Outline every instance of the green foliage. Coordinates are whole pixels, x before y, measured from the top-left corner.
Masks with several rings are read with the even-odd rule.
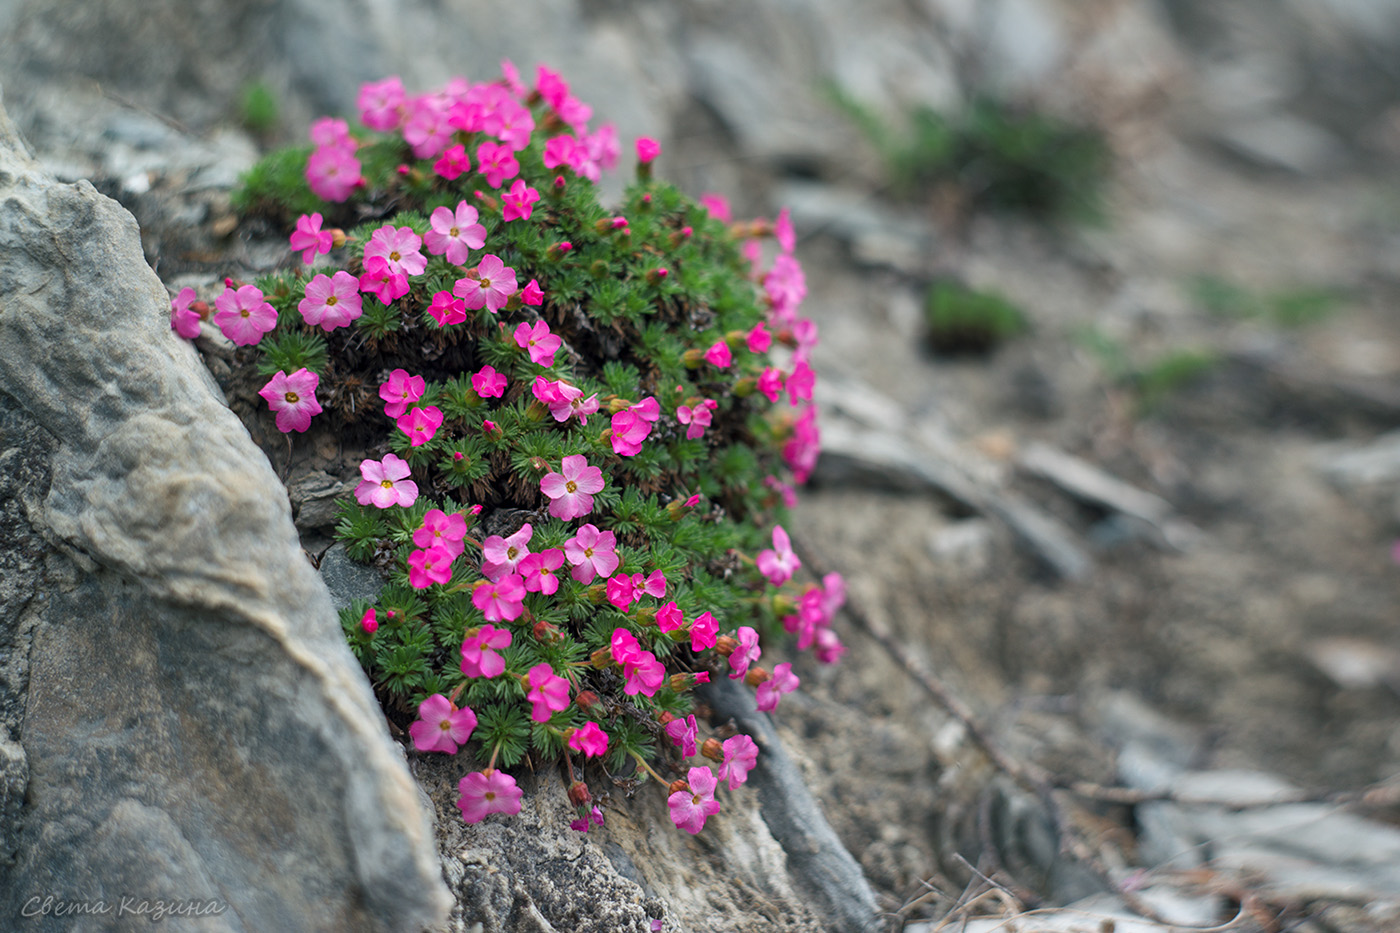
[[[310,146],[277,150],[266,156],[240,177],[240,184],[232,193],[231,202],[235,209],[246,215],[259,215],[268,216],[280,221],[321,210],[324,204],[311,190],[304,176],[307,159],[311,152]]]
[[[834,86],[828,89],[828,98],[871,142],[882,157],[893,194],[903,198],[925,195],[940,187],[952,186],[971,207],[1022,213],[1042,218],[1090,222],[1102,219],[1103,184],[1111,167],[1111,151],[1100,132],[990,98],[976,99],[956,114],[942,114],[925,107],[913,111],[904,130],[891,127],[868,107]]]
[[[239,102],[239,117],[244,126],[250,131],[256,134],[267,134],[275,128],[279,117],[279,106],[275,94],[267,85],[259,81],[251,81],[243,87]]]
[[[1211,314],[1221,317],[1261,320],[1280,327],[1295,328],[1318,322],[1330,316],[1341,304],[1341,296],[1333,289],[1311,286],[1304,286],[1267,292],[1256,292],[1221,277],[1207,275],[1195,278],[1188,284],[1188,292],[1195,303]]]
[[[1025,332],[1028,326],[1025,315],[1017,306],[998,294],[974,290],[951,282],[940,282],[931,286],[926,297],[925,312],[927,340],[933,352],[950,355],[989,353],[1007,340]]]
[[[1087,328],[1078,335],[1080,343],[1097,361],[1112,384],[1121,391],[1129,393],[1134,398],[1134,410],[1139,415],[1147,415],[1160,410],[1172,396],[1202,378],[1219,364],[1220,356],[1217,351],[1205,349],[1176,348],[1144,360],[1136,360],[1120,342],[1097,328]]]

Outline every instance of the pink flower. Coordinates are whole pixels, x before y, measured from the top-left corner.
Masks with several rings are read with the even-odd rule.
[[[526,698],[533,704],[531,718],[536,722],[549,722],[553,712],[565,710],[570,705],[570,684],[565,678],[557,676],[549,663],[541,662],[531,668],[528,674],[528,682],[531,688]]]
[[[692,713],[685,720],[675,719],[665,725],[665,732],[674,744],[682,748],[682,753],[686,758],[698,754],[698,728],[695,717]]]
[[[743,734],[738,734],[724,741],[722,745],[724,759],[719,772],[719,779],[727,782],[727,786],[731,791],[736,790],[746,781],[747,774],[755,767],[759,749],[750,736]]]
[[[791,663],[782,663],[775,666],[771,678],[758,686],[756,693],[756,706],[759,711],[769,712],[775,710],[782,695],[796,690],[800,684],[799,678],[791,672]]]
[[[635,598],[639,599],[644,595],[649,595],[659,599],[665,597],[667,582],[663,572],[658,570],[645,577],[640,574],[634,574],[631,581],[634,590]]]
[[[454,180],[470,170],[471,164],[464,145],[459,144],[449,148],[438,158],[433,167],[434,172],[441,177],[448,180]]]
[[[445,327],[450,325],[464,322],[466,318],[466,311],[464,302],[460,299],[454,298],[450,292],[444,291],[439,291],[434,294],[433,300],[427,310],[429,314],[437,323],[439,327]]]
[[[298,309],[307,325],[319,326],[326,332],[348,325],[362,315],[362,302],[357,277],[341,269],[330,276],[319,274],[306,284],[304,292],[305,296],[298,304]]]
[[[425,379],[421,376],[410,376],[403,368],[392,371],[388,380],[381,385],[379,395],[386,403],[384,411],[387,416],[397,418],[405,413],[409,406],[420,399],[426,387]]]
[[[608,745],[608,736],[595,722],[589,721],[583,726],[573,731],[568,740],[569,747],[590,757],[597,757],[602,755],[606,752]]]
[[[765,549],[758,554],[756,561],[757,568],[773,586],[781,586],[787,582],[801,565],[801,561],[792,550],[789,537],[781,525],[774,527],[772,538],[774,549]]]
[[[445,547],[436,546],[426,549],[413,550],[408,559],[410,586],[416,589],[425,589],[434,584],[445,584],[450,581],[452,573],[451,565],[455,555]]]
[[[626,612],[635,600],[631,577],[626,574],[618,574],[607,581],[606,592],[608,601],[621,611]]]
[[[314,121],[309,128],[309,137],[317,147],[328,148],[339,148],[353,153],[359,144],[351,135],[346,120],[323,117]]]
[[[477,149],[478,171],[485,176],[487,182],[490,187],[499,189],[505,180],[516,177],[519,173],[519,164],[510,145],[482,142]]]
[[[700,205],[719,221],[727,223],[731,221],[732,217],[730,206],[726,198],[719,194],[711,192],[701,194],[698,200]]]
[[[558,548],[552,548],[545,551],[526,555],[517,566],[518,572],[522,575],[527,591],[551,595],[557,591],[559,584],[555,573],[564,563],[564,552]]]
[[[805,482],[813,469],[820,452],[820,437],[816,422],[816,406],[808,406],[793,426],[793,435],[785,445],[782,452],[785,461],[791,468],[798,483]]]
[[[740,679],[746,675],[751,664],[761,656],[761,650],[758,643],[759,639],[758,633],[752,627],[742,626],[737,631],[737,639],[738,645],[729,656],[728,660],[731,670],[730,679]]]
[[[782,482],[772,475],[767,475],[764,480],[764,485],[778,492],[787,508],[794,508],[797,503],[797,499],[795,491],[791,485]]]
[[[772,345],[772,336],[767,327],[766,322],[760,322],[747,334],[746,343],[749,351],[756,354],[766,352]]]
[[[512,632],[504,629],[497,629],[488,624],[483,626],[466,636],[461,647],[461,670],[467,677],[478,677],[493,678],[504,672],[504,661],[497,652],[510,646],[512,639]]]
[[[481,611],[488,622],[513,621],[524,612],[523,602],[526,592],[522,579],[518,574],[510,573],[495,581],[483,581],[477,584],[472,593],[472,604]]]
[[[462,199],[453,211],[444,206],[434,209],[430,217],[430,228],[423,238],[430,255],[444,255],[449,263],[461,266],[466,264],[471,249],[481,249],[484,245],[486,232],[485,227],[478,222],[478,211]]]
[[[651,652],[639,649],[630,656],[624,665],[624,693],[629,696],[640,693],[650,698],[666,682],[666,669]]]
[[[816,631],[814,655],[819,662],[825,664],[836,664],[847,649],[841,642],[838,636],[830,628],[823,628]]]
[[[379,626],[375,609],[371,606],[363,615],[360,622],[360,626],[365,633],[372,636],[377,630]]]
[[[596,394],[584,399],[582,390],[561,381],[549,381],[538,375],[531,389],[535,397],[548,406],[551,414],[557,422],[564,422],[576,414],[581,424],[587,424],[587,415],[597,412],[600,407]]]
[[[796,406],[801,401],[811,401],[815,380],[814,372],[805,360],[798,360],[792,373],[787,378],[786,388],[790,399],[790,404]]]
[[[418,712],[419,718],[409,726],[409,732],[416,748],[423,752],[438,751],[455,755],[459,746],[466,743],[477,725],[477,718],[469,706],[459,710],[447,697],[435,693],[420,704]]]
[[[437,157],[445,148],[452,135],[453,129],[448,119],[450,111],[449,103],[435,95],[420,95],[410,101],[410,111],[402,130],[403,139],[409,143],[416,158],[429,159]]]
[[[659,142],[652,138],[646,137],[641,137],[636,140],[636,152],[638,163],[650,163],[661,154],[661,146]]]
[[[409,286],[406,275],[393,273],[386,261],[376,260],[366,266],[366,270],[359,278],[360,291],[373,293],[386,306],[409,292]]]
[[[780,212],[773,228],[774,234],[780,245],[783,254],[793,254],[795,247],[795,232],[791,221],[789,208],[783,208]]]
[[[577,140],[571,134],[559,134],[548,139],[545,144],[542,155],[542,161],[546,168],[553,169],[563,166],[573,166],[578,158],[583,154]]]
[[[531,135],[535,127],[535,122],[529,109],[512,101],[504,100],[499,110],[500,126],[495,133],[498,139],[517,153],[529,146]]]
[[[775,259],[773,266],[763,280],[764,289],[772,306],[775,318],[781,322],[790,322],[794,319],[796,310],[806,295],[805,277],[798,261],[790,255],[782,254]]]
[[[719,368],[724,369],[729,367],[732,363],[732,354],[728,345],[724,340],[719,340],[705,352],[704,359]]]
[[[366,127],[379,132],[388,132],[398,129],[402,121],[406,96],[401,80],[398,76],[392,76],[377,82],[372,82],[362,85],[357,98],[357,106],[360,112],[360,120]]]
[[[417,498],[418,490],[416,483],[408,479],[411,471],[406,461],[391,453],[384,456],[383,461],[363,460],[360,467],[362,479],[355,491],[355,497],[361,505],[372,505],[382,509],[394,506],[410,507]]]
[[[645,653],[630,630],[623,627],[616,627],[610,638],[609,648],[614,662],[619,665],[624,666],[638,663],[641,655]]]
[[[459,513],[448,514],[439,509],[434,508],[429,510],[424,516],[422,525],[413,532],[413,543],[421,548],[443,547],[455,558],[463,553],[467,527],[465,518]]]
[[[521,300],[524,305],[531,306],[539,306],[543,304],[543,293],[536,279],[532,278],[528,284],[521,291]]]
[[[707,611],[693,621],[690,632],[692,641],[692,650],[698,652],[715,646],[718,630],[717,622],[711,613]]]
[[[485,307],[494,315],[517,290],[517,283],[514,269],[505,266],[500,258],[492,254],[485,254],[478,264],[475,277],[469,276],[455,281],[452,293],[464,300],[467,308],[475,310]]]
[[[482,542],[483,575],[492,580],[499,578],[503,573],[514,573],[522,560],[530,554],[528,543],[534,534],[531,524],[527,522],[507,539],[497,534],[488,537]]]
[[[263,293],[253,285],[242,285],[236,291],[230,285],[215,301],[217,312],[214,317],[214,322],[225,336],[236,345],[247,346],[257,344],[265,334],[273,330],[277,322],[277,313],[271,304],[265,301]]]
[[[705,399],[693,407],[684,405],[679,406],[677,410],[677,419],[680,423],[689,425],[686,435],[687,439],[695,439],[701,437],[712,422],[712,414],[719,404],[713,399]]]
[[[520,323],[514,331],[514,340],[519,347],[527,350],[531,359],[535,364],[546,367],[553,367],[555,360],[555,355],[562,344],[561,338],[551,333],[548,324],[543,321],[537,321],[533,325],[527,322]]]
[[[615,551],[616,541],[613,531],[600,532],[592,523],[581,525],[574,537],[565,542],[564,552],[572,568],[571,575],[576,581],[586,584],[591,583],[596,575],[610,576],[621,562]]]
[[[313,416],[322,412],[322,407],[314,396],[319,382],[319,376],[304,367],[289,375],[284,372],[277,372],[258,394],[267,401],[270,409],[276,413],[276,426],[282,433],[304,432],[309,426]]]
[[[301,250],[303,263],[309,265],[314,261],[315,255],[328,253],[334,245],[334,236],[330,232],[321,230],[323,216],[318,212],[307,215],[303,214],[297,219],[294,232],[289,237],[291,251]]]
[[[198,337],[201,331],[201,314],[190,307],[197,297],[194,288],[184,287],[171,302],[171,326],[182,338],[193,339]]]
[[[416,406],[396,419],[396,426],[409,437],[412,447],[417,447],[431,440],[443,421],[442,412],[435,406]]]
[[[771,366],[764,368],[757,382],[757,389],[771,402],[776,403],[783,389],[783,375],[781,371]]]
[[[535,188],[527,186],[524,180],[517,179],[511,187],[510,191],[501,196],[503,208],[502,214],[503,220],[507,222],[517,219],[530,219],[532,215],[532,205],[540,199],[540,194]]]
[[[507,383],[507,377],[488,365],[470,377],[474,389],[481,398],[499,398],[503,396]]]
[[[809,318],[804,317],[796,319],[792,324],[791,333],[797,344],[794,356],[797,360],[804,361],[810,359],[810,355],[819,342],[819,330],[817,324]]]
[[[491,813],[518,814],[521,807],[520,801],[523,793],[511,776],[497,770],[492,772],[473,772],[462,778],[459,783],[460,796],[457,804],[466,823],[471,824],[478,823]]]
[[[659,630],[664,633],[680,629],[684,624],[683,614],[675,601],[670,601],[657,610],[656,617]]]
[[[412,229],[406,226],[396,228],[391,225],[385,225],[373,232],[363,251],[365,267],[370,268],[372,259],[384,260],[392,274],[408,276],[422,275],[426,267],[426,260],[419,250],[423,241]]]
[[[569,455],[562,459],[561,472],[550,472],[541,479],[540,486],[542,492],[550,498],[549,513],[556,518],[567,521],[588,514],[593,509],[593,494],[601,491],[606,485],[600,468],[595,466],[590,467],[584,455]]]
[[[717,781],[709,766],[689,768],[687,783],[690,789],[675,792],[668,797],[668,804],[672,819],[677,827],[692,834],[697,834],[702,830],[708,817],[720,812],[721,806],[714,798]]]
[[[342,203],[362,181],[360,161],[353,154],[354,150],[336,146],[323,146],[314,150],[308,159],[304,176],[313,193],[322,200]]]

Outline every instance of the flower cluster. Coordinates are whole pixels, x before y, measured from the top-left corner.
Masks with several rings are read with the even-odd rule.
[[[260,393],[283,434],[325,428],[371,440],[336,532],[354,558],[377,564],[390,578],[377,600],[343,612],[344,631],[392,717],[400,718],[419,752],[456,754],[470,743],[487,763],[461,780],[459,807],[467,823],[520,809],[521,790],[507,771],[529,755],[566,762],[576,830],[603,824],[585,778],[590,762],[665,785],[675,825],[693,834],[719,809],[716,790],[737,790],[758,761],[755,742],[730,730],[702,739],[691,692],[717,675],[748,684],[765,711],[799,685],[790,662],[760,666],[765,640],[787,633],[828,663],[844,650],[830,626],[844,593],[838,576],[803,585],[800,560],[780,522],[819,452],[810,361],[817,328],[798,313],[805,285],[789,217],[735,223],[717,195],[697,203],[652,177],[662,146],[648,137],[636,141],[637,176],[619,210],[601,209],[592,183],[620,160],[621,146],[611,126],[590,127],[592,113],[558,74],[540,66],[530,87],[507,61],[495,82],[452,81],[438,91],[413,96],[396,77],[365,85],[358,98],[362,131],[332,118],[314,123],[298,191],[274,192],[284,204],[319,198],[323,209],[291,217],[289,271],[251,283],[227,282],[213,324],[270,378]],[[183,291],[172,303],[172,329],[196,337],[208,312]]]

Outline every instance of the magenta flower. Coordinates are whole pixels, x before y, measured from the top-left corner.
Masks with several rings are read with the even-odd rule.
[[[317,147],[328,148],[339,148],[347,150],[353,153],[359,144],[350,134],[347,122],[342,119],[323,117],[314,121],[309,128],[309,138]]]
[[[474,275],[470,274],[454,283],[453,293],[464,300],[467,308],[473,310],[485,307],[494,315],[517,290],[517,281],[514,269],[505,266],[500,258],[492,254],[485,254],[479,262]]]
[[[656,619],[659,630],[664,633],[677,630],[684,626],[684,619],[683,614],[675,601],[670,601],[656,611]]]
[[[554,517],[566,521],[588,514],[593,509],[593,494],[601,491],[606,485],[600,468],[595,466],[590,467],[584,455],[569,455],[562,459],[561,472],[549,472],[540,481],[540,490],[550,498],[549,513]]]
[[[377,630],[379,626],[375,609],[371,606],[363,615],[360,622],[360,626],[365,633],[372,636]]]
[[[507,222],[517,219],[530,219],[532,215],[533,204],[540,200],[540,193],[534,188],[526,185],[525,180],[517,179],[513,184],[509,192],[503,194],[501,198],[503,208],[502,213],[503,220]]]
[[[502,398],[507,385],[507,377],[488,365],[470,377],[474,389],[481,398]]]
[[[771,402],[776,403],[782,392],[784,379],[782,372],[772,366],[764,368],[757,382],[757,389]]]
[[[636,597],[633,590],[631,577],[626,574],[618,574],[607,581],[606,588],[606,596],[609,602],[624,613],[630,608]]]
[[[405,413],[410,405],[416,402],[421,398],[426,387],[425,379],[421,376],[411,376],[406,370],[397,369],[392,371],[387,381],[381,385],[379,395],[386,403],[384,412],[388,417],[397,418]]]
[[[703,356],[706,361],[721,369],[728,368],[732,363],[732,354],[728,345],[724,340],[719,340],[708,349]]]
[[[823,628],[816,631],[814,655],[819,662],[825,664],[836,664],[847,649],[841,642],[835,632],[828,628]]]
[[[276,426],[282,433],[304,432],[309,426],[313,416],[321,413],[322,407],[314,396],[319,382],[319,376],[303,367],[290,375],[283,372],[276,373],[258,394],[267,401],[270,409],[276,413]]]
[[[394,275],[416,276],[423,273],[426,267],[426,260],[419,250],[423,241],[412,229],[406,226],[396,228],[387,224],[373,232],[364,249],[364,261],[366,269],[370,267],[372,260],[383,260]]]
[[[522,304],[529,306],[541,306],[543,303],[543,293],[536,279],[532,279],[520,292]]]
[[[624,663],[624,693],[629,696],[640,693],[651,698],[666,681],[666,671],[664,665],[649,651],[639,649]]]
[[[640,599],[642,595],[649,595],[659,599],[665,597],[667,582],[663,572],[658,570],[645,577],[640,574],[633,574],[631,581],[636,598]]]
[[[723,195],[711,192],[701,194],[698,200],[700,205],[719,221],[727,223],[733,219],[729,203]]]
[[[467,634],[461,647],[461,670],[467,677],[478,677],[493,678],[504,672],[504,660],[497,652],[510,646],[512,639],[512,632],[504,629],[497,629],[489,624]]]
[[[793,425],[793,435],[784,446],[782,453],[785,461],[793,471],[795,480],[799,483],[805,482],[816,464],[820,451],[820,437],[816,422],[816,406],[808,406]]]
[[[392,76],[377,82],[372,82],[362,85],[357,98],[357,106],[360,112],[360,120],[366,127],[379,132],[390,132],[399,128],[403,118],[406,97],[403,85],[398,76]]]
[[[408,560],[410,586],[416,589],[425,589],[434,584],[447,584],[451,579],[454,556],[446,547],[435,546],[430,548],[415,550],[410,553]]]
[[[755,767],[759,749],[752,739],[743,733],[725,740],[722,745],[724,759],[719,772],[719,779],[726,782],[731,791],[735,790],[746,781],[747,774]]]
[[[523,602],[526,592],[522,579],[518,574],[511,573],[505,575],[496,581],[482,581],[477,584],[472,594],[473,605],[482,611],[486,620],[491,622],[506,621],[513,621],[523,613]]]
[[[171,326],[182,338],[191,339],[198,337],[201,331],[201,324],[202,318],[199,312],[190,307],[197,298],[194,288],[184,287],[171,302]]]
[[[747,626],[741,626],[737,631],[737,639],[738,645],[730,654],[728,660],[731,670],[730,679],[740,679],[746,675],[751,664],[761,656],[761,650],[758,643],[759,637],[755,629]]]
[[[465,518],[459,513],[448,514],[439,509],[434,508],[429,510],[424,516],[422,525],[414,531],[413,542],[420,548],[444,547],[454,558],[463,553],[467,527]]]
[[[416,406],[396,419],[396,426],[409,437],[412,447],[417,447],[431,440],[445,418],[436,406]]]
[[[642,442],[649,436],[653,423],[659,418],[660,408],[654,397],[648,398],[613,415],[611,420],[609,440],[615,452],[620,456],[634,456],[640,452]]]
[[[613,531],[600,532],[592,523],[581,525],[574,537],[565,542],[564,552],[572,568],[571,575],[575,580],[585,584],[591,583],[596,575],[610,576],[621,562],[615,551],[616,541]]]
[[[780,587],[786,583],[801,565],[801,561],[792,550],[789,537],[780,524],[773,529],[772,538],[774,549],[763,549],[756,558],[757,568],[768,580],[771,585]]]
[[[448,180],[454,180],[470,170],[471,164],[464,145],[459,144],[449,148],[438,158],[433,167],[434,172],[441,177]]]
[[[310,265],[314,260],[315,255],[328,253],[334,245],[334,236],[328,231],[321,231],[323,216],[318,212],[307,215],[303,214],[297,219],[294,232],[289,236],[290,250],[295,251],[302,251],[303,264]]]
[[[799,678],[791,672],[791,663],[780,663],[774,667],[771,678],[758,686],[756,693],[756,708],[761,711],[770,712],[776,709],[781,695],[795,691],[800,684]]]
[[[815,380],[815,373],[805,360],[798,360],[792,373],[788,376],[786,385],[791,405],[796,406],[801,401],[811,401]]]
[[[717,639],[718,629],[718,624],[711,613],[707,611],[695,619],[692,623],[690,632],[692,641],[692,650],[697,652],[714,647]]]
[[[635,636],[631,631],[623,627],[616,627],[610,638],[609,649],[614,662],[621,666],[637,663],[643,652]]]
[[[746,344],[750,352],[757,354],[765,352],[772,346],[772,334],[768,331],[766,322],[759,322],[748,334],[746,338]]]
[[[464,200],[459,202],[454,211],[442,206],[435,208],[430,217],[430,229],[423,237],[430,255],[444,255],[449,263],[460,266],[465,265],[471,249],[480,249],[485,245],[485,227],[478,222],[478,211]]]
[[[359,291],[372,293],[386,306],[409,292],[407,275],[394,273],[386,261],[376,259],[366,265],[364,273],[359,278]]]
[[[464,322],[466,318],[466,309],[463,301],[454,297],[449,291],[439,291],[434,294],[433,299],[428,309],[428,313],[437,323],[441,327]]]
[[[692,713],[685,720],[675,719],[665,725],[665,732],[674,744],[682,748],[682,756],[689,757],[698,754],[698,728],[695,717]]]
[[[542,320],[532,324],[523,321],[515,330],[513,336],[517,346],[527,350],[532,362],[543,367],[553,367],[555,360],[555,355],[562,345],[562,338],[551,333],[548,324]]]
[[[545,551],[526,555],[516,567],[523,579],[527,591],[552,595],[557,591],[559,583],[555,573],[565,562],[564,552],[558,548],[552,548]]]
[[[693,407],[684,405],[679,406],[677,410],[677,420],[682,424],[689,425],[686,435],[687,439],[695,439],[701,437],[706,429],[711,425],[713,412],[718,407],[718,403],[711,399],[704,399]]]
[[[372,504],[382,509],[394,506],[410,507],[417,498],[418,490],[416,483],[408,479],[411,471],[406,461],[391,453],[384,456],[383,461],[363,460],[360,468],[362,479],[355,491],[355,497],[362,506]]]
[[[310,154],[304,175],[313,193],[325,201],[343,202],[362,181],[360,161],[354,156],[354,150],[337,145],[319,147]]]
[[[791,221],[789,208],[782,208],[774,225],[774,234],[780,245],[783,254],[792,254],[795,249],[795,232]]]
[[[553,712],[565,710],[570,705],[570,684],[565,678],[557,676],[549,663],[541,662],[530,669],[528,673],[528,682],[531,688],[526,698],[532,703],[531,718],[536,722],[549,722]]]
[[[608,736],[595,722],[589,721],[583,726],[573,731],[568,740],[569,747],[590,757],[597,757],[602,755],[606,752],[608,745]]]
[[[528,543],[533,535],[533,529],[530,523],[526,523],[508,538],[497,535],[491,535],[484,540],[482,546],[483,563],[482,574],[493,581],[505,573],[515,573],[520,562],[530,553]]]
[[[674,792],[668,799],[668,806],[671,812],[671,818],[677,827],[692,834],[697,834],[702,830],[708,817],[720,812],[721,806],[714,798],[717,781],[709,766],[689,768],[687,783],[690,789]]]
[[[235,290],[229,285],[215,301],[217,312],[214,316],[214,322],[225,336],[236,345],[247,346],[257,344],[265,334],[273,330],[277,322],[277,311],[264,298],[262,291],[252,285],[244,285]]]
[[[582,390],[562,381],[551,381],[537,375],[532,387],[532,392],[537,399],[549,407],[552,418],[561,423],[577,414],[582,425],[587,423],[587,415],[597,412],[600,407],[595,394],[584,400]]]
[[[523,793],[511,776],[497,770],[492,772],[473,772],[462,778],[459,783],[460,796],[457,804],[466,823],[471,824],[477,823],[493,812],[513,815],[519,813],[521,806],[520,801]]]
[[[306,284],[304,292],[305,296],[298,304],[298,309],[307,325],[319,326],[326,332],[348,325],[362,315],[362,302],[357,277],[341,269],[330,276],[319,274]]]
[[[418,720],[410,725],[409,732],[416,748],[423,752],[441,752],[455,755],[459,746],[466,743],[477,725],[477,717],[469,707],[458,708],[446,697],[441,694],[434,694],[423,701],[418,708]]]
[[[640,163],[647,163],[651,162],[660,155],[661,151],[660,143],[655,139],[647,137],[640,137],[635,141],[637,160]]]
[[[763,282],[764,288],[772,307],[774,318],[782,322],[790,322],[794,319],[796,310],[806,295],[806,286],[805,277],[798,261],[790,255],[784,254],[778,256]]]
[[[433,159],[443,151],[451,138],[454,129],[449,122],[450,106],[447,101],[434,94],[426,94],[413,98],[409,103],[410,109],[402,130],[403,139],[411,146],[414,156],[419,159]]]
[[[509,145],[484,142],[478,146],[476,154],[479,172],[485,176],[488,186],[499,189],[504,181],[516,177],[519,173],[519,164],[514,155],[514,151]]]

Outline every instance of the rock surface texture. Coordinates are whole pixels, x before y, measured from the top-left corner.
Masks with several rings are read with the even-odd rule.
[[[144,261],[132,216],[86,183],[60,184],[40,170],[0,110],[0,486],[0,912],[6,929],[101,930],[149,928],[155,909],[196,911],[176,919],[181,930],[418,930],[445,917],[448,901],[416,788],[385,730],[366,683],[341,639],[327,592],[300,551],[286,500],[268,463],[223,402],[195,353],[168,330],[166,291]]]

